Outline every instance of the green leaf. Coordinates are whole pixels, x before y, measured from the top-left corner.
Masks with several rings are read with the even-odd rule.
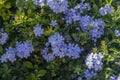
[[[108,55],[108,51],[106,43],[106,41],[102,40],[101,43],[101,48],[104,54],[104,55]]]
[[[44,33],[44,35],[48,36],[54,33],[54,29],[53,31],[52,27],[48,27],[48,28]]]
[[[29,14],[27,15],[31,15],[32,12],[31,9],[28,9],[27,13]]]
[[[109,0],[111,1],[108,3],[112,4],[113,0]]]
[[[95,13],[98,13],[98,9],[99,10],[97,5],[95,3],[93,6]]]
[[[35,74],[33,73],[32,72],[29,76],[30,80],[37,80]]]
[[[3,48],[4,47],[0,46],[0,53],[3,53]]]
[[[47,71],[43,69],[39,71],[37,75],[37,77],[41,77],[45,75]]]
[[[23,62],[24,67],[31,68],[33,68],[33,66],[31,62],[27,61]]]

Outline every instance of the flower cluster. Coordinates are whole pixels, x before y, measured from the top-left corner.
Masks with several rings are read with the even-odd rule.
[[[75,24],[77,20],[79,23],[81,16],[81,14],[85,12],[84,11],[86,8],[89,12],[90,8],[90,4],[89,3],[85,3],[81,2],[82,3],[78,4],[73,8],[69,9],[65,12],[66,18],[65,17],[66,23],[67,25],[73,22],[71,21],[74,21]]]
[[[67,26],[72,23],[73,19],[74,21],[79,20],[79,16],[80,18],[79,13],[75,13],[77,12],[73,9],[70,9],[72,10],[68,10],[65,14],[66,14],[65,21],[66,19],[66,24]]]
[[[84,72],[84,77],[87,79],[89,79],[95,76],[96,74],[96,72],[92,71],[91,71],[88,69],[87,68]]]
[[[120,74],[117,76],[113,74],[114,75],[110,76],[109,80],[120,80]]]
[[[0,44],[3,45],[5,44],[8,39],[8,37],[7,33],[0,31]]]
[[[65,12],[66,16],[65,18],[67,27],[69,23],[70,25],[73,21],[76,25],[76,23],[79,23],[80,27],[80,28],[84,33],[84,31],[88,31],[89,35],[93,36],[92,37],[93,42],[94,40],[94,45],[95,45],[98,38],[102,38],[101,37],[104,33],[105,22],[101,19],[98,19],[94,20],[94,17],[92,17],[88,15],[80,15],[85,12],[84,11],[86,8],[89,12],[90,8],[90,4],[89,3],[85,3],[81,2],[81,3],[74,7],[75,8],[69,9],[66,13]]]
[[[101,19],[97,19],[94,21],[92,17],[85,15],[87,16],[84,16],[80,17],[80,24],[82,31],[87,31],[90,33],[88,34],[92,36],[92,40],[93,40],[95,44],[97,40],[97,39],[102,38],[100,37],[104,34],[105,22]]]
[[[37,24],[34,28],[34,30],[33,31],[36,37],[39,37],[43,34],[44,30],[40,27],[42,26]]]
[[[89,33],[92,37],[93,40],[96,44],[96,40],[99,38],[101,38],[101,37],[104,33],[105,22],[101,19],[98,19],[96,20],[91,23],[93,26],[93,27],[89,32]]]
[[[33,0],[34,4],[38,5],[42,7],[45,5],[45,0]]]
[[[91,8],[89,3],[83,3],[83,0],[81,3],[76,5],[74,8],[76,10],[80,13],[83,13],[86,8],[88,11],[91,9]]]
[[[69,43],[67,46],[67,51],[66,56],[71,57],[73,59],[79,58],[80,57],[79,54],[80,53],[85,49],[79,47],[77,44],[73,44]]]
[[[7,61],[13,62],[16,60],[15,56],[16,52],[14,48],[10,47],[7,49],[6,48],[6,53],[2,55],[1,59],[0,59],[2,63],[5,62],[9,62]]]
[[[81,80],[83,79],[79,76],[77,80]]]
[[[89,25],[92,23],[93,19],[93,18],[87,15],[83,16],[81,16],[80,19],[80,24],[82,31],[86,31],[89,30]]]
[[[15,55],[16,56],[17,56],[21,58],[28,58],[30,56],[30,52],[31,54],[34,50],[34,48],[32,44],[27,41],[22,42],[24,43],[20,42],[18,42],[16,43],[16,47],[15,48],[9,47],[10,48],[6,49],[6,53],[2,55],[0,61],[1,59],[2,64],[4,62],[8,62],[8,61],[12,62],[16,61]]]
[[[56,20],[52,20],[50,24],[50,26],[55,27],[57,24]]]
[[[34,48],[32,44],[27,41],[23,42],[24,43],[20,42],[17,42],[16,45],[16,49],[15,47],[16,51],[16,55],[21,58],[28,58],[30,56],[30,52],[31,54],[34,50]]]
[[[102,64],[103,66],[102,60],[103,56],[102,53],[96,54],[92,53],[88,55],[85,62],[86,62],[86,64],[89,70],[90,69],[95,69],[93,70],[97,71],[102,69]]]
[[[116,80],[117,76],[113,75],[111,76],[110,76],[109,80]]]
[[[115,36],[118,37],[120,36],[120,31],[119,30],[115,30]]]
[[[47,0],[47,5],[56,13],[60,13],[66,11],[68,7],[68,1],[66,0]]]
[[[54,60],[55,57],[54,56],[52,53],[48,53],[48,48],[44,48],[42,51],[42,53],[41,53],[43,57],[47,62],[50,61]]]
[[[55,35],[50,36],[48,40],[48,43],[47,43],[45,48],[43,49],[42,54],[45,60],[49,61],[53,60],[56,56],[60,58],[67,56],[73,59],[79,58],[80,56],[79,55],[84,49],[79,47],[77,44],[73,44],[69,43],[68,45],[66,44],[65,44],[64,40],[66,39],[62,38],[64,37],[58,34],[53,34]],[[51,46],[52,53],[51,51],[49,54],[48,50],[48,47]]]
[[[100,8],[99,13],[103,16],[107,14],[111,14],[112,13],[111,9],[111,5],[105,5],[105,6]]]

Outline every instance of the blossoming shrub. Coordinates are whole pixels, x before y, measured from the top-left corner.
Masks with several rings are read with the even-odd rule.
[[[120,22],[120,5],[119,7],[120,2],[116,0],[0,0],[0,80],[120,80]]]

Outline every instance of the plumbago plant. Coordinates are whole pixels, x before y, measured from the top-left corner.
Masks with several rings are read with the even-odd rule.
[[[119,52],[120,46],[120,10],[119,1],[115,0],[0,0],[0,79],[3,80],[120,80],[120,50]]]

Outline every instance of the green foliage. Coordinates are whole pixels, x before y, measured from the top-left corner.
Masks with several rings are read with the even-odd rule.
[[[93,16],[97,19],[98,18],[102,18],[106,23],[104,34],[102,38],[98,39],[97,46],[94,46],[94,44],[91,37],[87,31],[83,33],[83,31],[76,31],[75,29],[79,27],[79,25],[72,25],[75,23],[71,23],[68,28],[67,26],[65,29],[65,20],[60,20],[66,15],[62,14],[56,14],[46,5],[41,8],[41,7],[34,4],[32,0],[28,0],[27,2],[24,0],[17,0],[18,1],[16,4],[16,0],[4,0],[0,0],[0,28],[4,28],[5,32],[10,36],[8,42],[4,45],[0,45],[0,55],[2,55],[5,53],[5,49],[9,47],[10,46],[15,47],[16,42],[18,41],[22,41],[27,40],[33,44],[35,49],[35,50],[28,59],[22,59],[16,58],[16,62],[10,63],[12,62],[1,63],[0,66],[0,80],[70,80],[77,80],[78,75],[79,76],[83,77],[83,80],[85,80],[83,71],[84,72],[87,67],[85,64],[85,60],[87,55],[92,51],[95,53],[99,52],[103,52],[104,56],[103,63],[104,65],[102,70],[97,72],[99,73],[94,77],[90,80],[108,80],[111,74],[113,73],[117,74],[119,73],[118,68],[120,65],[120,37],[116,37],[114,33],[115,29],[120,29],[120,6],[116,6],[116,3],[112,0],[85,0],[85,2],[89,2],[91,5],[92,3],[90,13],[87,11],[84,12],[89,14],[87,15]],[[74,60],[67,57],[65,57],[61,59],[57,57],[53,61],[47,62],[43,59],[42,55],[40,54],[45,45],[48,40],[48,37],[55,33],[59,33],[61,32],[64,36],[64,37],[70,40],[70,41],[78,44],[85,48],[85,51],[80,54],[80,58]],[[112,15],[107,15],[103,17],[99,14],[99,9],[106,4],[110,4],[113,5],[112,11]],[[36,24],[40,24],[44,30],[43,34],[40,38],[34,37],[33,29]],[[80,0],[68,0],[69,2],[69,7],[70,9],[82,1]],[[53,27],[49,25],[51,21],[52,20],[57,20],[58,25],[54,27]],[[92,29],[94,25],[89,25],[89,28]],[[119,62],[116,65],[115,62]]]
[[[31,62],[27,61],[23,62],[24,67],[29,68],[33,68],[33,66]]]

